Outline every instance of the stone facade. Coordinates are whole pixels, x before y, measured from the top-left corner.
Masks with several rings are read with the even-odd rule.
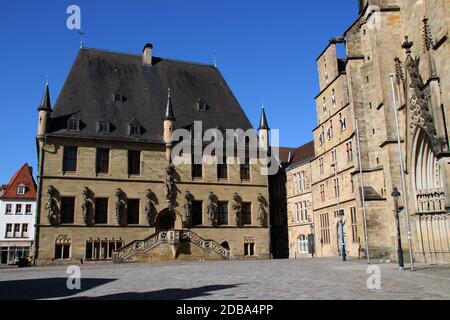
[[[312,257],[315,252],[310,250],[316,246],[312,241],[314,222],[313,207],[311,181],[312,183],[311,166],[311,162],[308,161],[294,164],[287,168],[287,185],[288,227],[289,249],[289,258],[305,258]]]
[[[214,243],[232,259],[270,259],[270,242],[268,177],[261,174],[262,164],[250,164],[250,176],[243,179],[241,173],[242,167],[229,156],[227,168],[227,177],[218,178],[218,166],[203,159],[201,177],[194,176],[192,164],[179,164],[170,157],[173,146],[170,138],[176,123],[169,94],[166,116],[158,125],[162,130],[154,142],[138,141],[124,141],[119,138],[94,138],[76,136],[80,131],[72,133],[63,129],[61,134],[52,134],[52,122],[56,122],[56,117],[50,118],[51,111],[48,89],[40,108],[38,138],[40,172],[37,235],[38,239],[35,254],[37,264],[74,263],[112,260],[115,254],[125,249],[135,251],[127,261],[157,261],[179,259],[187,260],[218,259],[217,255],[207,250],[208,243]],[[179,238],[172,243],[162,242],[148,252],[140,253],[138,244],[148,243],[152,236],[166,230],[175,230]],[[130,151],[139,151],[138,174],[129,174]],[[99,150],[108,150],[108,169],[100,174],[98,169]],[[71,170],[64,169],[65,153],[70,147],[73,152],[69,158],[75,163]],[[200,215],[193,221],[193,201],[200,205]],[[101,223],[95,223],[100,209],[99,198],[103,203],[103,217]],[[72,213],[73,221],[61,221],[63,211]],[[139,215],[129,222],[131,207]],[[196,241],[180,237],[186,230]],[[243,221],[243,206],[249,209],[249,216]],[[219,219],[218,206],[221,202],[223,219]],[[157,143],[159,137],[165,138]]]
[[[335,256],[339,254],[340,240],[338,210],[344,210],[344,225],[347,254],[361,257],[364,253],[366,233],[370,258],[388,257],[396,259],[396,224],[392,194],[393,187],[401,188],[402,184],[394,107],[398,107],[400,131],[405,172],[406,192],[399,200],[405,209],[400,214],[403,245],[406,261],[409,261],[408,221],[410,225],[412,246],[416,261],[437,262],[448,262],[450,258],[449,203],[449,148],[448,131],[449,77],[447,60],[450,55],[448,40],[450,9],[445,0],[420,1],[398,0],[360,1],[360,16],[341,37],[333,39],[317,60],[319,74],[320,92],[316,98],[318,125],[314,130],[315,158],[312,163],[312,188],[317,252],[318,256]],[[338,57],[336,47],[345,45],[346,57]],[[365,216],[362,208],[362,199],[365,199]],[[358,124],[360,138],[358,141],[356,124]],[[394,75],[394,90],[390,75]]]

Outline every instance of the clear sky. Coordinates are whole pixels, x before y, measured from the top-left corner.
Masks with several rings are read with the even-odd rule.
[[[154,46],[154,55],[166,58],[211,63],[216,53],[218,66],[255,128],[259,120],[261,100],[265,102],[269,125],[280,130],[281,146],[298,146],[312,140],[312,130],[316,124],[314,97],[318,94],[318,81],[315,60],[328,43],[329,38],[342,34],[357,17],[357,0],[318,0],[314,1],[294,0],[145,0],[123,1],[116,0],[30,1],[17,0],[13,1],[0,1],[0,122],[0,183],[7,183],[12,174],[27,161],[37,172],[37,157],[36,152],[37,110],[44,88],[46,75],[49,75],[52,103],[56,100],[78,51],[80,38],[76,30],[68,30],[66,25],[68,5],[75,4],[81,8],[81,28],[86,34],[84,42],[86,47],[141,53],[144,43],[151,42]]]

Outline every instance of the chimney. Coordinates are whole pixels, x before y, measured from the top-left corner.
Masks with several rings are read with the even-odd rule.
[[[143,62],[144,66],[151,66],[152,64],[152,57],[153,45],[149,43],[148,43],[144,46],[143,53]]]

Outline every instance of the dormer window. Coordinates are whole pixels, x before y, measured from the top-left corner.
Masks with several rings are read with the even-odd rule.
[[[197,102],[197,110],[201,112],[206,112],[208,108],[208,107],[205,100],[203,98],[199,98]]]
[[[77,119],[69,119],[67,125],[67,130],[70,131],[79,131],[79,122],[81,122]]]
[[[108,120],[102,119],[103,120],[99,120],[97,124],[97,132],[100,133],[109,133],[110,131],[110,124]]]
[[[130,122],[129,127],[129,136],[139,136],[141,133],[141,127],[137,120],[134,119]]]
[[[19,185],[17,190],[17,194],[20,195],[24,195],[26,192],[26,186],[24,185]]]
[[[113,94],[112,98],[114,103],[115,102],[123,103],[127,100],[126,98],[121,91],[117,91]]]

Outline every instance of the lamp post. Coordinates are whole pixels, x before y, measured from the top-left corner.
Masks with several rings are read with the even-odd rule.
[[[397,233],[397,237],[398,247],[397,245],[398,258],[399,270],[402,271],[404,270],[403,249],[402,251],[401,237],[400,226],[399,212],[403,210],[403,208],[399,206],[398,201],[401,194],[398,190],[398,188],[394,186],[391,196],[393,197],[394,201],[394,214],[396,221]]]
[[[345,238],[344,235],[344,210],[339,210],[338,212],[338,216],[340,221],[341,235],[341,250],[342,254],[341,255],[342,261],[347,261],[346,256]]]
[[[310,233],[308,241],[310,253],[313,259],[315,256],[315,238],[314,229],[314,225],[312,222],[310,225]]]

